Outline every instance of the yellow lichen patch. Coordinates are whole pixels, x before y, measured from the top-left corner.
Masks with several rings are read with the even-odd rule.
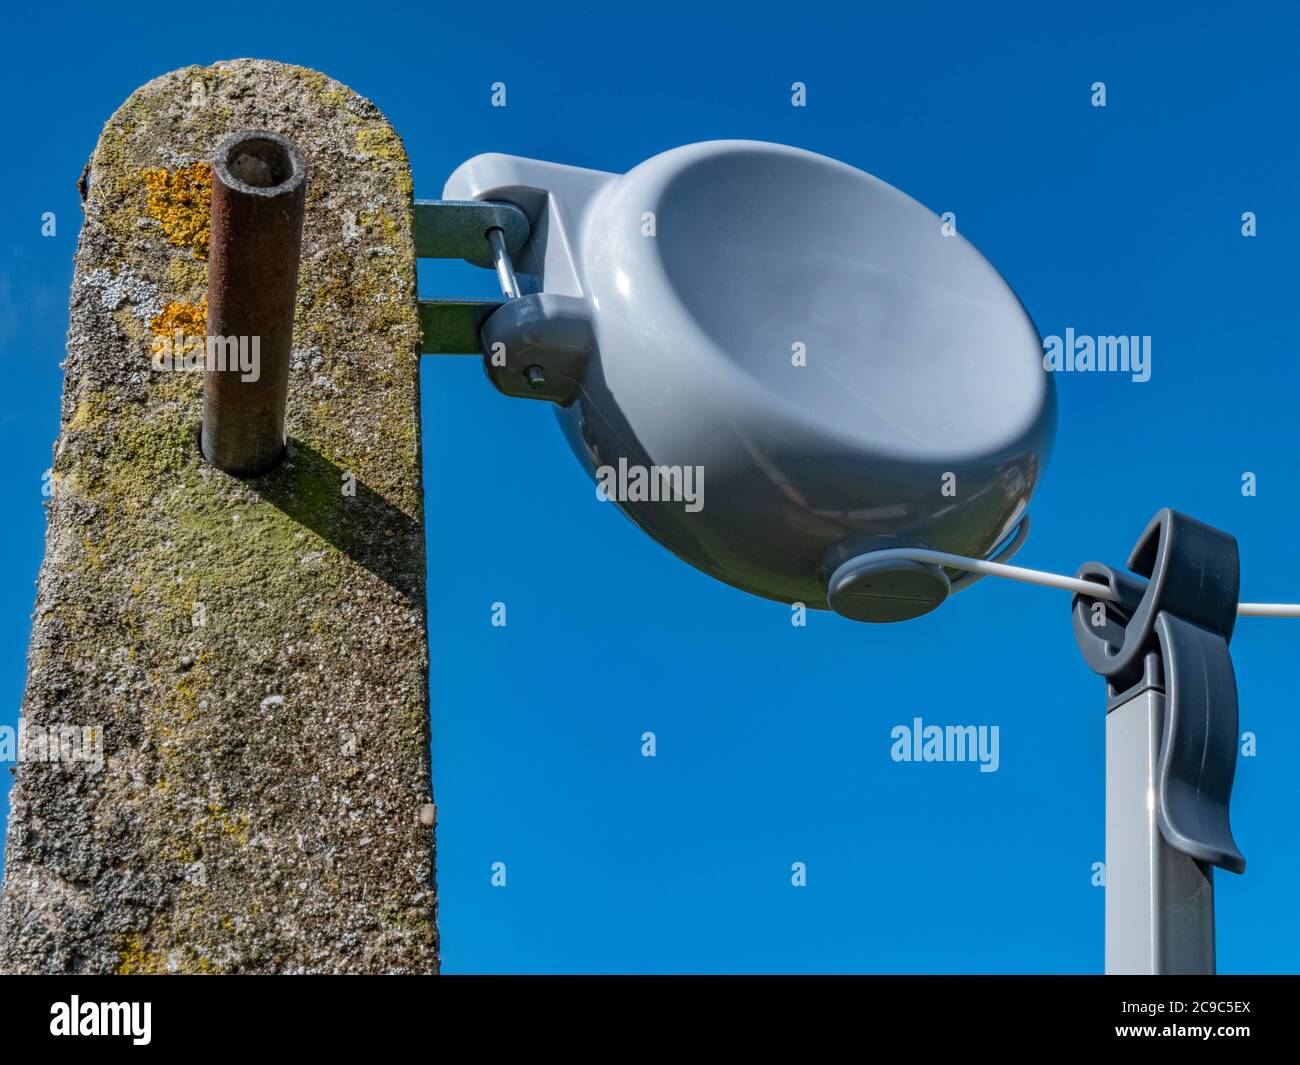
[[[359,129],[356,136],[356,149],[362,153],[404,163],[407,158],[400,138],[390,126],[373,127]]]
[[[362,226],[369,230],[377,229],[382,232],[384,240],[390,244],[396,242],[399,234],[396,221],[389,215],[381,211],[362,212],[359,219]]]
[[[157,336],[172,336],[177,329],[181,329],[187,337],[192,335],[201,336],[206,332],[207,301],[205,296],[199,304],[183,302],[168,302],[161,312],[150,321],[150,329]]]
[[[171,948],[165,953],[160,950],[149,950],[142,934],[137,932],[125,941],[120,953],[116,971],[117,975],[167,975],[173,972],[183,974],[208,975],[216,973],[217,969],[209,959],[200,955],[188,945]],[[165,937],[169,942],[179,938],[169,930]],[[157,930],[151,933],[155,939],[163,938]]]
[[[83,557],[92,568],[97,569],[102,569],[103,565],[103,554],[98,545],[93,542],[88,538],[83,538],[82,544],[83,550]]]
[[[201,655],[198,662],[175,683],[171,691],[164,693],[156,718],[163,730],[174,737],[177,730],[195,722],[200,716],[199,704],[204,691],[210,689],[212,678],[204,664],[205,655]],[[160,747],[167,747],[167,736],[160,736],[157,740]]]
[[[202,370],[202,361],[196,358],[195,372],[176,372],[157,375],[157,380],[153,383],[152,396],[161,410],[165,406],[169,408],[168,414],[183,417],[189,412],[197,413],[192,404],[201,395],[202,374],[196,371]]]
[[[231,837],[241,846],[247,846],[250,840],[250,832],[251,820],[247,814],[230,814],[225,812],[219,804],[208,803],[209,816],[200,819],[194,826],[196,833],[217,833]]]
[[[117,970],[117,975],[166,975],[169,971],[166,958],[163,954],[148,951],[142,936],[137,932],[124,946],[120,954]]]
[[[206,285],[206,268],[202,262],[198,262],[193,259],[177,258],[171,260],[168,265],[168,283],[171,290],[177,292],[184,292],[200,289]]]
[[[146,188],[146,210],[149,217],[159,222],[169,241],[174,245],[190,248],[196,258],[206,258],[209,246],[212,172],[210,164],[201,162],[172,171],[160,168],[148,168],[142,172]]]
[[[108,416],[110,409],[110,398],[107,393],[96,391],[88,391],[78,402],[67,428],[72,431],[87,431],[97,428]]]
[[[161,312],[150,321],[150,329],[159,343],[165,342],[168,346],[165,352],[173,357],[197,350],[203,350],[206,331],[207,301],[205,296],[201,303],[168,302]],[[178,330],[183,338],[180,351],[175,351],[175,338]]]
[[[329,84],[329,79],[321,72],[306,68],[296,67],[285,68],[286,74],[303,82],[310,88],[318,93],[324,92]]]

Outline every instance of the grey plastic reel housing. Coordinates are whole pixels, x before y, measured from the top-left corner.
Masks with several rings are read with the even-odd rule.
[[[918,202],[865,172],[807,151],[762,142],[724,141],[689,145],[657,155],[622,175],[496,154],[477,156],[460,166],[445,185],[444,198],[507,201],[527,213],[531,234],[514,261],[522,292],[486,319],[480,335],[488,376],[506,395],[549,400],[577,457],[638,526],[677,555],[715,578],[769,599],[830,607],[855,620],[897,621],[932,610],[948,595],[949,575],[914,562],[865,567],[860,556],[885,547],[914,546],[986,558],[1019,524],[1048,455],[1055,426],[1055,396],[1036,328],[1010,287],[974,247]]]

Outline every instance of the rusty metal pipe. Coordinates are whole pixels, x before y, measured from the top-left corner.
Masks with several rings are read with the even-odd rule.
[[[285,415],[306,190],[306,166],[301,152],[289,138],[259,129],[234,133],[219,145],[213,161],[211,235],[208,274],[207,348],[205,352],[201,449],[206,460],[229,474],[246,478],[266,472],[280,462],[285,450]]]

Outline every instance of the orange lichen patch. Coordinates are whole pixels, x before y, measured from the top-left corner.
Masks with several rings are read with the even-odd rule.
[[[146,193],[146,211],[149,217],[159,222],[171,244],[190,248],[195,258],[206,259],[209,247],[212,169],[210,164],[200,162],[171,171],[160,168],[149,168],[143,171]]]
[[[206,295],[199,304],[183,302],[168,302],[161,312],[150,321],[150,331],[161,341],[166,341],[174,347],[175,334],[180,331],[185,339],[181,346],[181,352],[171,351],[172,356],[203,348],[205,340],[207,311]]]

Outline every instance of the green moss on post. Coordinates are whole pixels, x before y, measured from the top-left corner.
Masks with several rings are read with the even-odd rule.
[[[409,167],[401,141],[374,106],[320,73],[263,61],[242,60],[168,73],[137,91],[110,120],[92,157],[73,289],[63,410],[23,711],[28,724],[101,726],[103,769],[82,762],[20,763],[13,791],[0,916],[0,970],[23,972],[430,972],[438,967],[432,831],[420,818],[430,798],[423,529],[417,372],[419,343]],[[206,161],[221,138],[240,128],[270,128],[294,139],[309,161],[309,188],[289,399],[290,457],[271,475],[241,483],[204,464],[196,447],[202,374],[154,370],[153,341],[203,301],[206,227],[194,208]]]

